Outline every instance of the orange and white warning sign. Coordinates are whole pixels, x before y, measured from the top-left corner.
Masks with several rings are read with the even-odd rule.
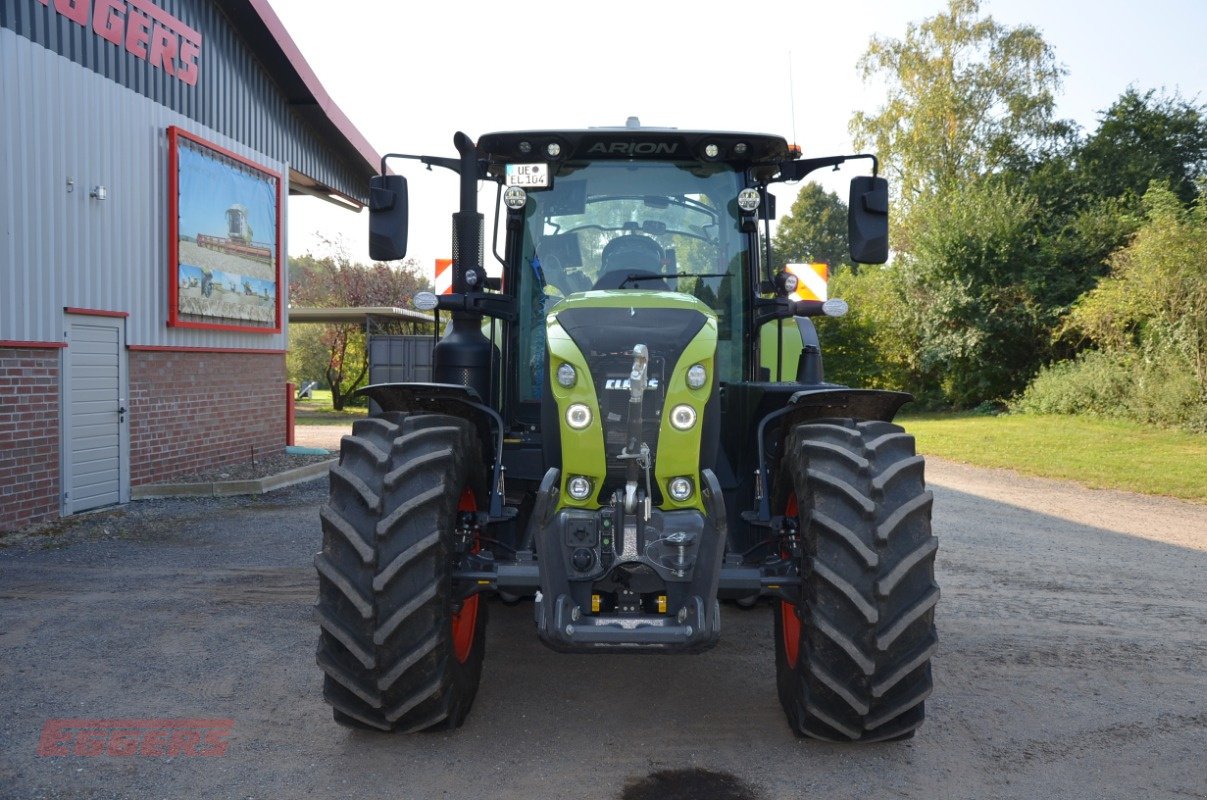
[[[452,259],[436,259],[435,266],[435,274],[434,285],[436,294],[452,294]]]
[[[797,290],[790,297],[794,300],[813,300],[824,301],[828,299],[829,265],[823,262],[805,264],[786,264],[786,270],[798,278]]]

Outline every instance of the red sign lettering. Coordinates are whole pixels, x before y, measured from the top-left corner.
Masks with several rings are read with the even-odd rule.
[[[225,755],[234,723],[232,719],[52,719],[45,723],[37,748],[37,754],[42,757],[70,756],[93,757],[105,756],[212,757]]]
[[[197,84],[203,39],[200,33],[148,0],[53,0],[55,12],[85,28],[91,27],[96,35],[160,69],[191,87]],[[43,6],[49,7],[52,0],[39,0]]]

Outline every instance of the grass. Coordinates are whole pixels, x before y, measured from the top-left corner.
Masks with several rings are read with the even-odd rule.
[[[1207,502],[1207,435],[1157,428],[1129,422],[1085,417],[1030,415],[993,416],[964,413],[903,415],[899,420],[916,437],[920,453],[978,466],[1013,469],[1026,474],[1072,480],[1096,488],[1113,488]],[[331,406],[331,391],[315,389],[312,400],[297,401],[297,425],[349,424],[367,413],[364,407],[349,407],[337,412]]]
[[[346,406],[342,411],[336,411],[332,406],[332,396],[330,390],[313,390],[311,400],[297,400],[296,405],[295,424],[300,425],[322,425],[347,423],[367,415],[367,407]]]
[[[1073,480],[1095,488],[1113,488],[1207,502],[1207,435],[1157,428],[1136,423],[1085,417],[1030,415],[919,414],[902,416],[898,421],[916,436],[919,452],[978,466],[1006,468],[1033,475]]]

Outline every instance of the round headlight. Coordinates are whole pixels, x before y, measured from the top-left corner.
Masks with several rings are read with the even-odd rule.
[[[530,153],[532,148],[531,143],[527,141],[521,141],[518,146],[518,148],[521,153],[526,155]]]
[[[686,404],[682,404],[674,407],[671,412],[670,419],[672,426],[681,431],[685,431],[691,428],[695,423],[697,415],[695,409],[691,406]]]
[[[584,500],[591,494],[591,483],[589,479],[583,476],[572,476],[567,483],[567,492],[574,500]]]
[[[559,144],[554,142],[547,145],[546,151],[549,157],[554,158],[558,157],[561,152],[561,148]]]
[[[685,477],[678,477],[671,480],[668,487],[670,495],[674,500],[682,502],[690,498],[692,491],[692,483],[690,479]]]
[[[704,150],[705,156],[711,159],[716,158],[719,154],[719,147],[715,144],[709,144],[705,146]]]
[[[586,404],[576,403],[569,406],[566,412],[566,422],[572,429],[581,430],[590,425],[592,418],[592,414],[590,409]]]
[[[739,143],[734,146],[734,153],[740,156],[745,155],[748,149],[748,145],[745,143]]]
[[[740,191],[738,197],[738,206],[743,211],[750,212],[755,211],[759,207],[761,200],[758,190],[751,188],[747,188]]]
[[[508,187],[504,194],[504,204],[510,209],[518,210],[525,207],[527,199],[527,194],[523,188],[516,186]]]
[[[692,389],[700,389],[707,383],[707,372],[705,368],[702,364],[695,364],[687,370],[686,381],[687,385]]]
[[[559,385],[566,388],[571,388],[576,384],[577,374],[573,366],[567,363],[563,363],[558,367],[556,375]]]

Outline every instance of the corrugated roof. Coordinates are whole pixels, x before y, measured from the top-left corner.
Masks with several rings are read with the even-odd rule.
[[[329,95],[267,0],[216,0],[217,5],[222,8],[239,27],[242,34],[271,73],[294,110],[308,122],[329,136],[333,144],[354,155],[375,174],[380,170],[380,155]]]
[[[363,323],[367,317],[383,320],[429,323],[434,322],[433,316],[416,310],[393,307],[333,307],[329,308],[309,307],[291,307],[287,309],[288,319],[291,324],[304,323]]]

